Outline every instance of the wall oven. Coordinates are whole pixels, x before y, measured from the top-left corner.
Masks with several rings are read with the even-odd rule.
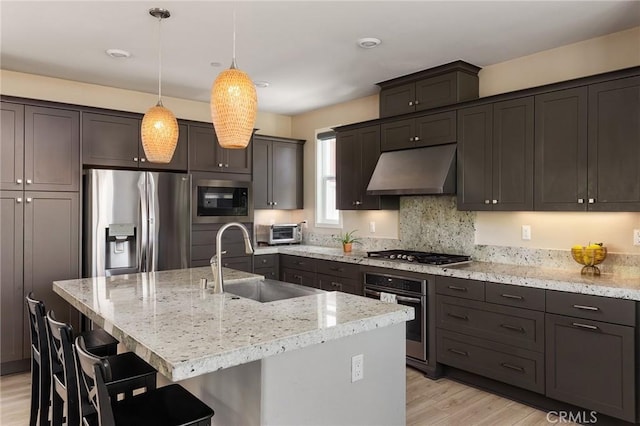
[[[427,279],[411,278],[383,273],[365,272],[364,277],[364,291],[366,297],[372,298],[380,300],[382,292],[393,294],[398,303],[403,305],[410,306],[414,308],[415,315],[414,319],[406,323],[406,356],[419,360],[426,363],[428,354],[427,347]]]
[[[202,179],[194,181],[192,197],[192,215],[193,223],[223,223],[235,221],[240,222],[253,222],[253,209],[252,186],[251,182],[247,181],[238,181]]]

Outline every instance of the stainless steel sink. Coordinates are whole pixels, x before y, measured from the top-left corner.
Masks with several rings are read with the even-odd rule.
[[[266,279],[262,281],[251,281],[229,284],[225,284],[225,292],[242,297],[251,299],[260,302],[269,302],[311,295],[325,293],[323,290],[307,287],[270,279]]]

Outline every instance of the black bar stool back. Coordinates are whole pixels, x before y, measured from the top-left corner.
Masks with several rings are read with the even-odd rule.
[[[130,425],[145,426],[185,426],[189,425],[200,426],[209,426],[214,413],[212,409],[179,385],[173,384],[120,400],[110,396],[106,383],[113,380],[112,369],[108,358],[95,357],[86,350],[82,337],[78,337],[75,342],[76,353],[79,367],[80,386],[86,386],[88,398],[96,410],[96,414],[92,416],[87,416],[83,419],[85,425],[116,426]]]
[[[45,316],[45,307],[43,303],[33,298],[32,292],[26,298],[28,310],[31,335],[31,402],[29,426],[36,426],[34,425],[49,426],[48,420],[51,386],[50,357],[48,340],[46,332],[46,328],[44,320]]]

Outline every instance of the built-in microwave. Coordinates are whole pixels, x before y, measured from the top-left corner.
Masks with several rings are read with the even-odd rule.
[[[253,222],[253,214],[252,184],[248,181],[208,180],[196,180],[193,185],[192,204],[192,213],[193,223],[223,223],[235,221],[240,222]]]

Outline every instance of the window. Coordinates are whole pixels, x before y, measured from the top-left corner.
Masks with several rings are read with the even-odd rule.
[[[316,226],[341,227],[340,214],[336,207],[336,141],[335,132],[331,130],[318,132],[316,137],[317,141],[316,162],[316,176],[317,180],[316,193]]]

